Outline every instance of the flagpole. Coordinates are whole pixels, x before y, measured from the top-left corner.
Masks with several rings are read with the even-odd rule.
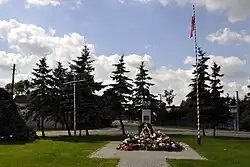
[[[194,28],[194,47],[196,59],[196,94],[197,100],[196,98],[197,106],[197,141],[198,145],[201,145],[201,141],[200,128],[200,108],[199,91],[199,84],[198,77],[199,79],[198,70],[198,53],[197,36],[196,20],[195,5],[193,5],[193,15],[195,20],[194,23],[195,21]]]

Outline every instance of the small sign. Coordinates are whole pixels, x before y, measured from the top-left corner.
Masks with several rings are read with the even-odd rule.
[[[142,112],[142,122],[150,123],[151,125],[151,110],[149,109],[143,109]]]

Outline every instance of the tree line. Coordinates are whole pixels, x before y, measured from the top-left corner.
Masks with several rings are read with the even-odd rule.
[[[76,100],[77,128],[81,136],[81,130],[85,130],[87,136],[89,133],[89,129],[110,126],[114,120],[119,120],[122,128],[122,133],[125,134],[123,120],[141,120],[141,112],[146,101],[152,113],[152,120],[154,125],[168,125],[172,124],[181,125],[195,126],[197,117],[196,112],[196,77],[192,78],[190,85],[191,90],[178,108],[172,105],[175,95],[174,90],[165,90],[163,94],[167,103],[157,99],[157,96],[151,93],[150,89],[153,85],[149,72],[146,68],[144,62],[141,62],[135,78],[129,78],[127,74],[131,72],[125,68],[124,56],[121,56],[118,62],[113,65],[115,69],[110,76],[114,83],[107,85],[96,81],[94,75],[94,68],[92,65],[91,54],[87,45],[84,45],[80,56],[75,59],[65,68],[60,61],[57,63],[57,67],[53,69],[49,68],[46,61],[46,57],[41,58],[32,72],[32,81],[24,80],[15,83],[14,88],[16,94],[27,94],[28,100],[26,118],[37,120],[42,131],[42,136],[45,136],[44,122],[53,120],[65,126],[68,131],[68,135],[71,136],[70,130],[73,126],[73,86],[65,84],[74,80],[79,81],[76,85]],[[229,112],[229,106],[236,102],[235,97],[223,96],[223,86],[220,79],[224,76],[220,72],[221,67],[215,61],[210,68],[206,62],[210,59],[203,50],[199,47],[198,56],[198,70],[194,69],[193,76],[198,75],[198,85],[199,93],[201,125],[203,129],[208,128],[213,128],[215,133],[216,128],[221,124],[227,123],[233,117]],[[249,125],[250,120],[248,109],[249,100],[247,95],[241,102],[240,113],[242,126]],[[5,89],[10,92],[11,84],[6,84]],[[212,74],[207,72],[211,68]],[[103,91],[102,96],[97,93]]]
[[[230,106],[237,106],[237,100],[234,96],[230,98],[229,94],[225,94],[221,80],[224,75],[221,72],[221,67],[215,61],[211,67],[209,67],[207,62],[211,58],[205,55],[207,54],[200,48],[198,48],[198,59],[197,70],[195,69],[193,73],[194,78],[191,79],[191,83],[188,85],[191,87],[191,91],[186,95],[186,100],[183,100],[180,105],[180,108],[173,110],[170,112],[166,112],[165,116],[165,120],[166,124],[178,125],[187,126],[196,126],[197,118],[197,86],[196,77],[198,73],[198,86],[199,98],[200,118],[201,126],[203,131],[203,135],[205,135],[205,128],[213,128],[214,130],[213,136],[215,136],[216,127],[220,127],[220,125],[228,125],[232,124],[231,120],[236,119],[234,115],[229,112]],[[250,94],[246,94],[243,100],[239,99],[239,122],[241,130],[250,130],[250,112],[249,108],[250,102],[248,98]],[[209,68],[211,69],[211,73],[209,73]],[[194,64],[193,67],[196,67]]]
[[[28,98],[27,111],[28,111],[25,115],[25,119],[32,119],[38,121],[43,136],[45,136],[44,122],[53,120],[65,126],[68,131],[68,135],[71,136],[70,128],[72,130],[73,122],[73,85],[65,84],[74,80],[79,81],[76,85],[76,101],[77,127],[78,128],[81,136],[81,130],[85,130],[87,135],[89,135],[89,129],[106,126],[110,126],[113,121],[117,119],[119,120],[122,126],[122,133],[125,134],[125,130],[122,120],[127,119],[137,120],[141,118],[142,102],[150,102],[150,107],[152,111],[157,112],[157,103],[158,101],[154,95],[150,93],[150,87],[154,85],[149,81],[152,79],[149,75],[144,63],[143,61],[138,68],[138,73],[134,80],[127,76],[128,71],[125,66],[124,56],[121,56],[118,63],[113,65],[115,69],[110,77],[114,82],[108,85],[105,85],[101,82],[97,82],[94,77],[94,69],[92,65],[91,54],[87,45],[85,45],[82,50],[81,55],[71,62],[68,67],[64,67],[61,62],[58,62],[56,68],[50,69],[46,61],[46,57],[41,58],[32,72],[32,78],[30,82],[26,80],[15,83],[14,90],[17,95],[27,94]],[[11,91],[11,84],[7,84],[4,88],[8,91]],[[104,93],[101,95],[97,95],[102,89]]]

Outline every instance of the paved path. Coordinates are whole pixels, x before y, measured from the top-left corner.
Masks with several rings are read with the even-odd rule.
[[[92,158],[118,158],[120,159],[119,163],[116,167],[164,167],[171,166],[167,163],[166,159],[189,159],[202,160],[206,160],[206,158],[200,156],[198,153],[188,146],[186,146],[186,150],[185,150],[181,152],[175,152],[155,151],[124,151],[116,150],[116,148],[120,142],[111,142],[105,146],[94,153],[89,157]]]
[[[156,130],[160,130],[162,132],[169,134],[174,134],[191,135],[197,135],[197,131],[192,129],[186,129],[176,128],[158,127],[153,127],[155,131]],[[245,138],[250,138],[250,132],[239,132],[233,131],[217,130],[216,132],[216,136],[234,137]],[[125,131],[135,133],[137,133],[138,129],[136,124],[128,124],[126,125],[125,126]],[[206,129],[206,135],[209,136],[213,136],[213,130],[211,129]]]

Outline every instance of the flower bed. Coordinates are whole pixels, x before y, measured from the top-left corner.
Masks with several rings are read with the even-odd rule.
[[[175,142],[174,141],[170,139],[170,137],[165,134],[160,132],[161,131],[150,133],[151,132],[145,123],[145,128],[143,129],[142,130],[139,135],[133,134],[129,134],[127,138],[123,141],[121,143],[117,148],[117,149],[127,151],[139,150],[158,151],[182,151],[184,148],[184,146],[179,143]]]

